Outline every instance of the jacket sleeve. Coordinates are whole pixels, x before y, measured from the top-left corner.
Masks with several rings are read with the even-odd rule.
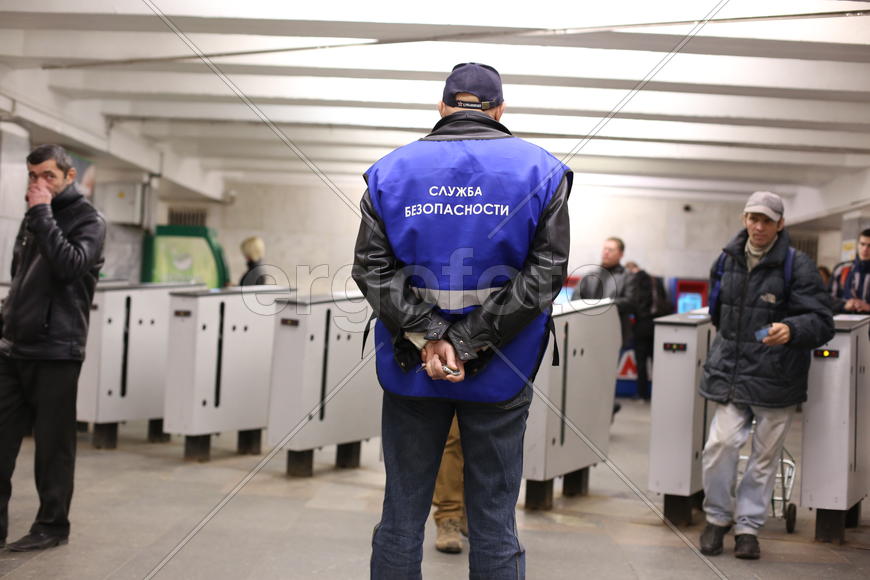
[[[106,226],[102,217],[96,212],[81,221],[66,235],[57,224],[52,213],[51,206],[47,204],[40,204],[29,209],[27,213],[29,228],[33,233],[41,253],[50,266],[53,276],[62,281],[72,281],[82,276],[101,259],[106,232]]]
[[[406,332],[423,332],[427,340],[437,340],[442,338],[448,327],[446,320],[434,309],[434,305],[425,302],[412,292],[410,282],[414,270],[402,264],[397,260],[386,234],[384,223],[377,214],[367,189],[361,202],[362,219],[355,247],[355,255],[352,276],[372,307],[375,314],[397,340],[401,339]]]
[[[462,360],[467,361],[477,358],[477,351],[491,345],[497,347],[507,343],[535,318],[551,307],[553,301],[560,290],[567,273],[567,266],[570,243],[570,228],[568,206],[572,175],[569,171],[563,177],[542,215],[537,227],[529,253],[522,270],[503,287],[489,296],[480,307],[472,311],[464,318],[452,324],[448,331],[448,337]]]
[[[827,293],[813,260],[799,251],[795,257],[794,274],[789,287],[788,314],[782,321],[790,327],[791,337],[788,345],[799,349],[811,349],[819,346],[830,340],[834,335],[834,327],[831,296]]]
[[[639,293],[637,277],[632,275],[625,271],[622,277],[623,287],[617,290],[617,294],[613,299],[621,315],[630,314],[636,314],[638,310],[638,295]]]
[[[26,234],[28,222],[28,218],[26,216],[22,221],[20,225],[18,233],[15,242],[16,248],[21,241],[22,237]],[[19,259],[18,252],[13,252],[13,257],[10,269],[10,280],[14,279],[15,276],[18,269],[18,263]]]

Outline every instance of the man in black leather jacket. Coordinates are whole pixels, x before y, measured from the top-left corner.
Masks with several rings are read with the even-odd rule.
[[[78,190],[74,182],[76,172],[66,151],[56,144],[37,147],[27,158],[29,185],[26,196],[28,208],[15,242],[10,291],[2,309],[2,338],[0,342],[0,544],[5,544],[8,525],[8,504],[11,493],[11,478],[23,435],[33,432],[35,447],[35,480],[40,499],[39,511],[29,533],[7,547],[14,551],[39,550],[66,543],[70,527],[68,515],[73,490],[76,437],[76,402],[77,382],[85,352],[89,315],[95,287],[102,264],[106,226],[102,217]]]
[[[624,241],[616,236],[605,239],[602,249],[601,265],[590,269],[589,273],[583,276],[572,294],[572,300],[588,299],[592,300],[611,298],[617,307],[619,315],[623,348],[627,348],[632,344],[633,332],[630,316],[637,313],[639,294],[636,278],[622,266],[621,262],[625,249]]]
[[[710,313],[718,333],[708,355],[699,394],[717,404],[703,453],[704,507],[707,523],[700,540],[702,554],[719,555],[723,549],[723,536],[735,525],[735,557],[746,559],[760,558],[757,534],[766,521],[782,446],[798,404],[806,400],[811,351],[831,339],[835,333],[830,300],[812,258],[792,248],[784,225],[782,200],[771,192],[755,192],[744,207],[744,229],[724,249],[724,258],[717,259],[711,271],[712,288],[718,283],[719,296]],[[739,452],[753,430],[753,418],[755,422],[751,453],[744,474],[735,487]]]

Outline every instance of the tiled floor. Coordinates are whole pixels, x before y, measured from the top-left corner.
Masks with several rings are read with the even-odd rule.
[[[112,578],[145,578],[261,459],[234,455],[235,433],[215,438],[211,463],[183,463],[180,437],[164,445],[144,443],[145,424],[124,425],[117,451],[92,450],[87,435],[81,435],[70,545],[35,554],[0,553],[0,575],[11,579]],[[284,457],[281,453],[156,573],[156,578],[177,579],[309,578],[366,579],[372,528],[378,519],[384,479],[377,439],[363,445],[362,469],[338,470],[333,467],[334,448],[317,451],[315,478],[288,480],[284,475]],[[717,578],[717,573],[671,531],[603,464],[592,469],[589,497],[567,498],[558,497],[551,512],[517,512],[521,538],[526,547],[529,579],[585,578],[606,579]],[[761,535],[763,558],[753,563],[733,558],[731,537],[726,540],[726,554],[708,560],[722,577],[774,579],[870,579],[870,520],[848,534],[848,545],[838,546],[813,542],[813,513],[800,507],[797,534],[786,534],[783,520],[771,520]],[[646,488],[649,406],[637,401],[626,401],[613,426],[609,457],[641,490]],[[37,505],[32,482],[32,440],[22,447],[11,506],[11,540],[26,532]],[[466,578],[466,555],[442,555],[432,547],[434,532],[430,522],[425,550],[424,577],[430,580]],[[789,436],[788,446],[793,452],[800,450],[800,426],[798,421]],[[691,543],[697,541],[701,516],[695,525],[681,531]],[[661,498],[650,497],[660,507]]]

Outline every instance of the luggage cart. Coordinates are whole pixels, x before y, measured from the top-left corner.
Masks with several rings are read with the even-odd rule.
[[[785,519],[787,533],[794,533],[796,524],[797,506],[790,502],[797,468],[794,456],[784,447],[780,455],[779,468],[776,474],[776,479],[771,499],[771,517]],[[741,454],[738,470],[738,480],[744,473],[749,457]]]

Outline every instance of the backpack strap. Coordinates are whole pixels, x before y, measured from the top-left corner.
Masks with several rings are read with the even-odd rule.
[[[790,288],[793,276],[794,261],[796,253],[796,249],[793,247],[789,247],[787,254],[783,263],[784,283],[784,291],[783,300],[785,304],[787,304],[790,296]]]
[[[371,315],[366,324],[363,334],[361,352],[361,359],[363,359],[365,355],[365,346],[370,332],[371,326],[371,322],[376,319],[376,313],[373,311]]]
[[[727,254],[723,251],[718,258],[712,286],[709,297],[708,304],[708,310],[711,317],[715,319],[718,316],[719,300],[721,292],[721,284],[724,273],[724,268]]]
[[[552,335],[553,343],[553,349],[552,366],[559,366],[560,362],[560,357],[555,325],[551,314],[548,320],[548,332]]]

